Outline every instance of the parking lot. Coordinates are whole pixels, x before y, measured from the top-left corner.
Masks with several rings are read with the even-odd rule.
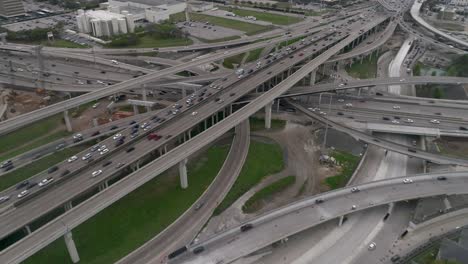
[[[74,29],[76,26],[76,21],[74,17],[73,13],[66,13],[68,14],[63,14],[52,16],[46,17],[20,22],[4,25],[3,27],[11,31],[31,30],[37,28],[47,28],[54,27],[57,23],[62,22],[65,29]]]
[[[208,23],[196,22],[181,22],[177,24],[177,26],[191,35],[199,38],[211,40],[229,37],[234,36],[240,36],[244,34],[244,32],[237,30],[227,28],[213,25]]]

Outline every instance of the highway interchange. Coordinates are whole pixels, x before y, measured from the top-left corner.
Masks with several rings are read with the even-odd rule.
[[[459,84],[468,82],[466,78],[431,78],[427,77],[387,78],[301,87],[293,87],[324,63],[350,58],[375,49],[385,43],[395,30],[396,24],[389,14],[371,8],[329,20],[333,28],[319,25],[312,27],[305,25],[295,28],[291,34],[256,43],[254,38],[226,43],[179,48],[178,51],[235,47],[212,52],[210,56],[156,71],[124,64],[122,69],[136,71],[127,75],[111,70],[116,67],[109,61],[106,77],[112,84],[102,87],[85,87],[93,90],[85,94],[0,122],[0,133],[5,134],[32,122],[64,111],[79,105],[145,85],[182,71],[248,51],[301,36],[302,41],[276,52],[275,59],[262,58],[244,67],[245,75],[241,77],[234,73],[199,88],[191,95],[186,96],[167,108],[84,131],[86,139],[100,129],[114,135],[98,143],[101,150],[86,150],[76,155],[76,160],[66,160],[56,165],[58,169],[50,173],[42,172],[32,177],[30,181],[39,181],[47,175],[57,179],[49,187],[32,189],[25,198],[17,198],[22,191],[13,187],[1,192],[1,196],[10,196],[10,200],[2,204],[0,219],[0,234],[3,238],[56,208],[69,204],[67,212],[0,253],[1,263],[19,263],[122,197],[181,161],[236,126],[235,144],[216,179],[201,199],[211,201],[197,214],[189,211],[161,234],[124,259],[119,263],[148,263],[166,259],[168,253],[177,248],[188,244],[209,217],[219,201],[226,195],[238,174],[246,157],[248,146],[248,117],[265,107],[271,111],[271,103],[277,98],[291,97],[363,87],[386,86],[392,84],[446,83]],[[190,252],[179,260],[185,263],[209,263],[230,262],[316,224],[352,212],[398,201],[445,194],[460,194],[466,192],[466,172],[455,173],[424,175],[411,177],[411,184],[403,183],[404,177],[362,184],[358,188],[362,191],[349,194],[352,186],[318,196],[326,202],[326,208],[318,205],[315,197],[279,209],[249,221],[255,228],[241,234],[237,227],[190,246],[189,251],[202,247],[205,251],[195,256]],[[428,120],[438,119],[441,123],[439,128],[449,130],[465,130],[468,126],[459,109],[466,109],[464,103],[443,102],[420,104],[397,101],[413,99],[388,98],[381,95],[363,99],[345,95],[336,97],[329,111],[323,110],[315,95],[303,106],[291,99],[289,103],[307,115],[357,139],[388,150],[440,164],[468,166],[468,160],[439,155],[371,135],[335,121],[353,116],[353,122],[382,123],[386,121],[412,119],[411,126],[430,127]],[[382,23],[386,25],[373,41],[341,55],[335,55],[359,39],[365,42],[365,37]],[[93,56],[79,54],[87,51],[62,51],[45,49],[44,53],[57,51],[56,56],[90,61]],[[103,190],[72,209],[70,201],[97,186]],[[269,87],[262,93],[253,93],[242,107],[233,112],[232,104],[261,87]],[[193,128],[205,123],[205,131],[191,138]],[[13,45],[2,48],[31,52],[30,47]],[[160,238],[179,237],[169,245],[162,244]],[[131,172],[128,176],[109,186],[109,180]],[[357,14],[364,15],[366,23],[351,19]],[[30,70],[20,74],[15,73],[15,81],[35,70]],[[191,229],[186,232],[176,226],[190,225]],[[167,79],[163,82],[187,82],[184,78],[177,80]],[[62,76],[71,83],[77,76]],[[206,128],[206,119],[212,119],[212,127]],[[124,53],[124,50],[110,50],[109,54]],[[72,72],[81,67],[77,65],[65,70]],[[161,138],[153,140],[146,137],[156,134]],[[120,127],[114,131],[107,130],[114,124]],[[26,64],[15,64],[16,70],[20,67],[28,68]],[[97,81],[90,72],[86,79]],[[142,162],[156,158],[141,168]],[[270,232],[271,236],[255,235]],[[392,115],[392,120],[381,119]],[[401,5],[402,11],[410,5]],[[328,103],[329,98],[325,95],[323,100]],[[117,145],[120,137],[126,139]],[[428,114],[429,108],[435,114]],[[10,65],[2,65],[6,70]],[[47,68],[57,67],[50,64]]]

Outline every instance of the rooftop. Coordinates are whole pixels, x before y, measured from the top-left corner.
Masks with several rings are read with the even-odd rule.
[[[125,16],[120,14],[114,13],[108,11],[102,10],[91,10],[85,12],[86,16],[97,19],[102,20],[111,20],[114,18],[118,19],[121,18],[125,18]]]
[[[123,2],[128,2],[142,4],[150,6],[171,5],[178,4],[184,1],[176,0],[116,0],[114,1]]]

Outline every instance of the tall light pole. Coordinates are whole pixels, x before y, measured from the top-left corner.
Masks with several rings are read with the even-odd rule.
[[[329,122],[328,118],[324,118],[326,119],[326,125],[324,139],[323,146],[323,150],[327,149],[326,148],[326,144],[328,131]],[[332,112],[331,111],[331,106],[333,94],[330,94],[330,98],[329,102],[328,113]]]

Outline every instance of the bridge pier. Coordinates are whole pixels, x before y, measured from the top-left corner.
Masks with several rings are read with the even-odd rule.
[[[68,132],[72,132],[72,125],[68,114],[68,110],[65,110],[64,113],[64,118],[66,126]]]
[[[339,220],[338,226],[342,226],[344,222],[345,216],[346,215],[344,215],[340,217]]]
[[[144,101],[148,101],[147,98],[147,93],[146,84],[141,85],[143,86],[142,91],[142,100]],[[150,111],[152,109],[148,106],[146,106],[146,111]]]
[[[443,198],[445,199],[443,200],[445,209],[444,210],[446,211],[452,208],[450,201],[449,201],[447,196]]]
[[[73,239],[71,231],[67,231],[69,232],[65,233],[64,238],[68,252],[73,263],[78,263],[80,260],[76,246]]]
[[[31,234],[31,230],[29,225],[25,225],[25,228],[27,235]]]
[[[272,106],[273,102],[269,102],[265,107],[265,127],[266,129],[270,129],[271,127],[271,122]]]
[[[137,105],[133,105],[133,111],[135,115],[139,114],[139,110]]]
[[[188,188],[187,170],[186,163],[187,165],[187,158],[186,158],[179,162],[179,172],[181,188],[184,189]]]
[[[316,80],[316,77],[317,69],[316,69],[311,72],[310,73],[310,80],[309,84],[312,85],[314,85]]]
[[[73,202],[69,201],[65,203],[64,206],[65,211],[68,211],[72,209],[73,208],[72,203]]]

